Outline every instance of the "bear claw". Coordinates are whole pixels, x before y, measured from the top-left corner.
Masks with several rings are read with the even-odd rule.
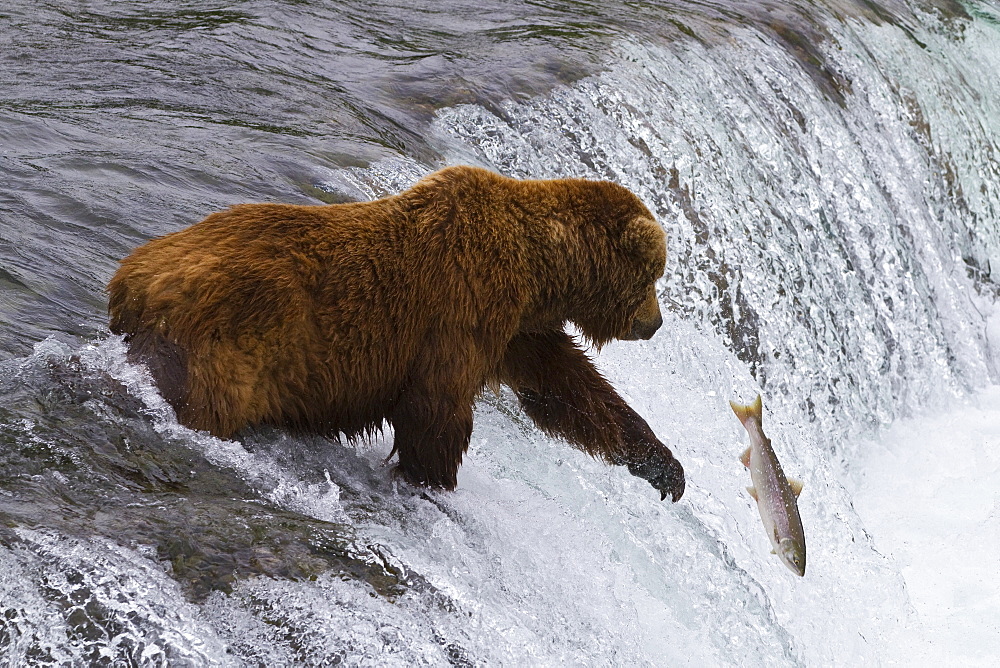
[[[669,495],[675,503],[682,497],[685,489],[685,479],[683,466],[667,452],[666,457],[656,454],[640,462],[629,462],[627,466],[631,474],[646,480],[656,489],[661,492],[661,500],[665,500]]]

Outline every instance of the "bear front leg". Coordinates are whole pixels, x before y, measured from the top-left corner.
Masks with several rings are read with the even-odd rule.
[[[388,419],[394,429],[393,452],[398,454],[398,462],[395,472],[414,485],[454,490],[457,485],[457,473],[470,441],[473,425],[473,392],[462,392],[457,396],[453,389],[449,391],[434,387],[434,383],[419,382],[405,390]]]
[[[685,487],[683,468],[667,447],[660,442],[644,420],[624,401],[564,331],[520,334],[513,339],[504,357],[500,380],[512,388],[526,413],[545,432],[564,439],[588,453],[614,464],[627,466],[631,474],[651,482],[665,500],[668,494],[675,502],[681,498]]]

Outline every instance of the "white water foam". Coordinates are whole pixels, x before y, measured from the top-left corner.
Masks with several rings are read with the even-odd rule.
[[[688,492],[679,504],[662,503],[649,485],[542,435],[520,415],[508,393],[478,405],[472,443],[454,494],[420,493],[400,487],[353,527],[380,544],[444,594],[440,608],[415,591],[393,602],[377,596],[366,584],[327,576],[303,583],[251,578],[195,607],[141,549],[126,554],[102,541],[86,543],[19,533],[27,553],[1,553],[13,576],[2,581],[4,600],[33,615],[25,628],[52,630],[47,647],[66,648],[71,641],[58,625],[44,625],[56,606],[25,584],[77,571],[140,610],[131,639],[164,625],[183,630],[185,638],[155,641],[156,646],[198,647],[221,663],[261,663],[344,661],[355,665],[443,663],[461,656],[492,665],[866,665],[962,660],[985,662],[992,656],[996,597],[988,579],[995,571],[996,468],[994,390],[942,416],[901,423],[880,441],[836,444],[841,453],[872,452],[847,459],[856,481],[843,486],[841,460],[818,425],[853,426],[850,414],[889,419],[901,406],[919,410],[938,384],[950,395],[985,378],[996,319],[980,323],[965,302],[973,289],[958,252],[934,230],[943,220],[933,208],[949,198],[921,197],[893,175],[912,172],[933,181],[941,166],[920,163],[910,119],[892,109],[893,85],[860,57],[840,62],[873,115],[850,118],[810,91],[810,81],[781,47],[740,34],[745,52],[673,52],[627,44],[608,74],[529,105],[508,105],[503,118],[474,107],[445,111],[455,156],[470,156],[518,175],[612,175],[642,194],[672,227],[672,242],[695,262],[710,249],[744,265],[763,328],[763,351],[793,353],[777,364],[775,394],[765,393],[765,427],[788,473],[806,481],[800,504],[810,549],[807,576],[797,579],[773,557],[745,487],[749,477],[736,459],[747,437],[727,406],[728,398],[750,399],[760,388],[705,315],[715,297],[712,279],[699,270],[689,287],[703,291],[704,309],[669,315],[654,340],[611,345],[597,359],[603,371],[681,459],[688,473]],[[273,503],[322,519],[346,520],[338,489],[306,483],[265,456],[180,427],[146,375],[125,363],[122,342],[114,337],[78,352],[87,369],[110,372],[144,401],[160,434],[183,441],[272,494]],[[800,403],[825,376],[837,380],[856,370],[864,386],[848,404],[821,405],[827,419],[808,424]],[[367,198],[396,190],[419,174],[405,159],[396,166],[331,175]],[[987,224],[996,196],[957,132],[940,151],[958,155],[956,178],[983,195],[968,205]],[[869,303],[864,277],[844,262],[840,246],[819,254],[811,246],[829,241],[819,222],[835,211],[855,261],[868,268],[893,302]],[[698,243],[692,221],[662,189],[673,166],[716,237]],[[868,221],[896,222],[902,212],[918,220],[912,257],[863,225]],[[868,35],[887,50],[879,57],[901,63],[920,50],[890,25]],[[802,238],[748,225],[775,213],[815,228]],[[813,279],[779,294],[770,290],[780,269],[807,277],[820,259],[827,261]],[[940,90],[915,87],[914,98],[946,125],[950,116],[930,103]],[[359,455],[378,476],[389,444],[382,441]],[[774,118],[788,122],[795,107],[808,126],[773,132]],[[75,351],[48,342],[35,353],[67,357]],[[742,80],[720,81],[721,71],[742,74],[748,61],[756,65]],[[929,273],[927,284],[906,273],[921,262]],[[767,91],[804,92],[792,105]],[[759,158],[761,171],[753,172],[733,155]],[[872,135],[888,139],[858,148],[851,142]],[[669,110],[648,123],[637,110]],[[873,320],[883,323],[882,341],[870,334]],[[830,303],[843,308],[827,318],[821,310]],[[672,287],[683,284],[685,268],[679,266]],[[178,617],[146,612],[175,607]],[[864,39],[848,52],[867,53]]]
[[[198,606],[186,601],[178,583],[140,546],[133,550],[101,538],[85,540],[61,536],[49,531],[15,528],[18,544],[0,546],[0,601],[5,612],[4,626],[8,665],[76,665],[123,662],[122,657],[128,657],[132,665],[164,666],[169,665],[212,666],[227,665],[225,644],[207,622]]]
[[[854,504],[878,550],[890,558],[903,575],[910,602],[916,611],[916,623],[898,642],[896,657],[900,665],[940,665],[993,666],[1000,655],[1000,586],[996,577],[1000,570],[1000,519],[1000,387],[992,386],[947,410],[929,412],[893,425],[879,440],[864,443],[865,456],[852,469],[855,480]]]
[[[143,402],[156,431],[164,437],[178,439],[201,452],[214,465],[234,470],[244,480],[263,491],[268,499],[280,506],[329,522],[342,523],[347,520],[339,503],[340,489],[326,475],[326,483],[312,484],[292,479],[274,462],[265,456],[249,453],[239,441],[222,439],[190,429],[178,423],[173,409],[160,394],[148,370],[144,366],[128,363],[126,356],[126,346],[121,336],[112,335],[82,346],[76,353],[86,371],[92,373],[103,371],[123,384],[130,394]],[[36,345],[36,356],[41,352],[64,356],[69,356],[69,348],[50,339]]]

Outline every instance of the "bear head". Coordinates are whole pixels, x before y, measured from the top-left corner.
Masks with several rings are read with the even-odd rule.
[[[564,236],[564,248],[570,259],[567,316],[594,345],[599,347],[614,339],[649,339],[663,323],[654,283],[664,274],[666,262],[666,241],[664,231],[637,197],[621,185],[608,182],[583,182],[585,190],[593,190],[585,206],[575,208],[575,224]]]

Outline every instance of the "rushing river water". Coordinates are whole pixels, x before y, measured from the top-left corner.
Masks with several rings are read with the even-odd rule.
[[[938,656],[986,666],[1000,644],[984,621],[963,641],[961,611],[1000,618],[994,573],[954,567],[949,633],[936,637],[923,602],[937,600],[911,582],[913,557],[883,546],[954,522],[894,521],[907,507],[898,496],[934,483],[974,537],[999,520],[998,459],[985,431],[961,432],[980,414],[947,410],[998,380],[1000,204],[1000,10],[990,2],[748,2],[445,1],[427,6],[364,1],[120,2],[6,2],[0,13],[0,658],[11,666],[86,665],[909,665]],[[507,391],[483,397],[456,493],[426,493],[394,482],[384,464],[392,435],[353,447],[259,428],[226,442],[180,427],[142,368],[126,363],[122,341],[108,334],[104,285],[132,248],[238,201],[335,202],[395,193],[438,166],[474,163],[517,177],[577,176],[617,180],[637,193],[665,225],[670,254],[660,293],[666,324],[651,341],[612,343],[597,356],[598,365],[684,464],[689,479],[683,501],[667,504],[645,483],[537,432]],[[796,579],[771,554],[738,460],[747,438],[727,401],[764,394],[765,425],[786,470],[806,483],[799,503],[810,549],[807,575]],[[893,421],[943,412],[956,418],[909,427],[882,443],[878,431]],[[933,556],[954,535],[920,541]]]

